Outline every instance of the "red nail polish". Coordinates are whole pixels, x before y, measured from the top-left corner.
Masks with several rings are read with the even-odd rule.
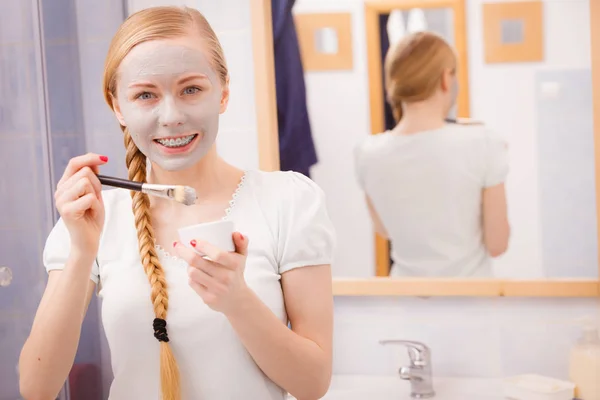
[[[99,157],[102,162],[106,162],[108,161],[108,157],[106,156],[101,156]]]
[[[196,240],[191,240],[190,243],[192,247],[196,247],[197,243]]]
[[[174,241],[173,243],[173,247],[176,247],[177,245],[177,241]]]

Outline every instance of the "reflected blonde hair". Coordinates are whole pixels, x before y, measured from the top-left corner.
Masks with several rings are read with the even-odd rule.
[[[115,106],[114,102],[117,97],[117,80],[118,68],[123,60],[135,46],[151,40],[172,39],[192,34],[204,41],[210,60],[224,88],[228,83],[228,70],[222,48],[215,33],[203,15],[195,9],[184,7],[153,7],[132,14],[120,27],[112,40],[105,63],[103,84],[105,100],[114,111]],[[132,206],[137,232],[141,261],[151,286],[151,298],[156,318],[166,320],[168,308],[168,293],[165,275],[156,250],[151,218],[149,197],[145,194],[132,191]],[[168,341],[160,341],[160,368],[162,400],[180,400],[181,396],[178,366]],[[135,144],[126,126],[121,126],[124,136],[124,142],[126,149],[126,163],[130,180],[146,183],[146,157]]]
[[[457,62],[455,53],[451,46],[441,37],[431,32],[417,32],[407,36],[390,49],[386,55],[384,68],[387,99],[398,122],[402,117],[402,104],[426,100],[435,94],[440,85],[445,70],[455,71]]]

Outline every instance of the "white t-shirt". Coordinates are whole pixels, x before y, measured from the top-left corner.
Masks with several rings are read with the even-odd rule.
[[[248,171],[237,190],[227,217],[234,222],[235,229],[249,237],[249,250],[245,271],[246,283],[284,324],[288,322],[280,280],[281,274],[299,267],[331,263],[334,241],[334,231],[326,210],[324,194],[311,180],[297,173]],[[152,325],[154,314],[150,299],[150,285],[141,265],[129,191],[117,189],[103,192],[106,217],[97,260],[90,277],[98,284],[98,294],[102,301],[102,321],[109,345],[114,378],[110,392],[110,400],[160,399],[159,342],[154,338]],[[210,399],[243,399],[280,400],[285,398],[285,392],[263,374],[241,342],[225,316],[210,309],[188,285],[187,264],[158,247],[169,290],[168,331],[171,345],[180,369],[183,400]],[[68,257],[70,245],[69,233],[61,219],[48,237],[44,253],[44,263],[47,270],[62,269]]]
[[[508,173],[507,152],[506,142],[480,125],[465,126],[457,124],[449,124],[440,129],[407,135],[399,135],[388,132],[367,137],[355,150],[355,160],[359,183],[371,200],[391,240],[393,264],[391,274],[396,276],[431,277],[455,277],[492,276],[492,271],[490,259],[482,241],[482,189],[503,183]]]

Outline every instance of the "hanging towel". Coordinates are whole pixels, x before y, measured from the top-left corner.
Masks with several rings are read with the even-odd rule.
[[[281,171],[291,170],[309,176],[310,167],[317,163],[317,156],[312,136],[306,100],[306,92],[304,78],[304,73],[292,10],[295,0],[272,0],[272,15],[277,107]]]
[[[390,40],[388,36],[388,21],[390,16],[386,14],[381,14],[379,17],[379,33],[380,43],[381,65],[385,65],[385,59],[390,46]],[[387,96],[385,88],[385,73],[382,67],[382,87],[384,88],[383,92],[384,100],[383,98],[384,110],[384,130],[391,130],[397,125],[390,105],[387,100]]]

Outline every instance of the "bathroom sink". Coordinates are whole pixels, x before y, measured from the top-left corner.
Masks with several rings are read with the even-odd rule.
[[[367,399],[380,400],[412,400],[410,393],[410,383],[394,376],[341,375],[334,375],[328,393],[321,399],[326,400],[363,400]],[[434,388],[436,392],[435,400],[504,400],[501,380],[469,378],[434,378]]]

